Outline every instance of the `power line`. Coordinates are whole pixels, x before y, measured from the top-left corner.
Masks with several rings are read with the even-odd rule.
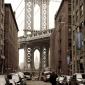
[[[24,25],[24,18],[22,21],[18,26],[20,27],[22,24],[23,23]]]
[[[18,9],[21,4],[23,0],[21,0],[21,1],[15,10],[16,11]]]
[[[24,11],[25,7],[24,7],[16,18],[17,20],[19,18],[23,11]]]

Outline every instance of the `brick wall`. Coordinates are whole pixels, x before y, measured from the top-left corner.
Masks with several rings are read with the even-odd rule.
[[[6,4],[5,7],[5,54],[6,58],[5,67],[7,69],[4,69],[8,71],[6,72],[13,72],[18,69],[19,62],[18,47],[18,37],[17,32],[18,34],[18,29],[16,23],[14,15],[10,4]]]
[[[68,43],[68,35],[69,37],[68,32],[68,0],[63,0],[58,11],[55,16],[55,29],[51,36],[50,46],[51,52],[51,68],[55,69],[59,75],[59,73],[65,74],[68,74],[68,70],[67,59]]]

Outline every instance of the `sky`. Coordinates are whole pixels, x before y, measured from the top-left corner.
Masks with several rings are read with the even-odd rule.
[[[26,0],[5,0],[5,3],[11,3],[13,10],[14,12],[15,10],[15,15],[16,19],[19,29],[18,36],[22,36],[24,32],[23,33],[24,26],[24,22],[25,20],[24,19],[25,15],[24,17],[25,11],[25,4],[24,6],[25,2],[24,1]],[[49,28],[54,28],[54,18],[55,14],[57,11],[59,7],[61,0],[50,0],[49,7]],[[39,18],[37,17],[41,16],[39,15],[40,13],[39,8],[40,7],[36,6],[34,12],[34,21],[35,25],[34,23],[34,29],[36,25],[37,30],[38,29],[40,28],[39,23],[40,22]],[[23,51],[25,50],[22,49],[20,50],[19,51],[19,61],[20,59],[19,64],[22,63],[23,63],[24,59],[24,52]],[[35,21],[37,18],[38,19],[39,20]]]

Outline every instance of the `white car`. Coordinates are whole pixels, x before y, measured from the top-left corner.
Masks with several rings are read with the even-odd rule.
[[[17,72],[18,75],[23,79],[24,79],[24,73],[22,72]]]
[[[12,83],[12,85],[16,85],[20,85],[21,81],[20,83],[20,79],[18,75],[19,74],[14,73],[11,73],[7,75],[7,77],[10,83]],[[16,84],[14,84],[14,83],[15,83]]]
[[[16,85],[15,82],[11,79],[9,79],[9,83],[13,84],[11,85]]]
[[[70,85],[75,84],[81,85],[85,85],[85,73],[77,73],[73,74],[70,81]],[[75,82],[74,83],[74,81],[75,81]]]
[[[19,75],[21,83],[21,85],[26,85],[26,79],[23,77],[25,76],[23,72],[17,72],[18,76]]]
[[[18,85],[20,85],[21,81],[20,83],[20,78],[18,74],[17,75],[16,73],[12,75],[12,80]]]
[[[6,81],[5,75],[0,75],[0,85],[6,85],[7,82]]]
[[[61,76],[58,76],[60,77],[56,78],[57,83],[62,84],[65,77]]]

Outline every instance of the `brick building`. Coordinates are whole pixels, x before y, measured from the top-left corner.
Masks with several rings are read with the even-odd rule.
[[[5,68],[6,72],[12,72],[18,69],[19,61],[18,46],[18,28],[15,18],[14,13],[12,9],[11,4],[5,4],[5,18],[4,23],[5,21],[4,35],[4,40],[5,38],[4,43],[5,43],[4,50],[5,58],[6,56],[5,63]]]
[[[72,14],[71,12],[72,16],[72,63],[73,61],[72,67],[72,71],[73,73],[78,72],[85,72],[85,9],[84,11],[85,5],[85,0],[71,0],[72,2]]]
[[[51,60],[50,58],[51,62],[50,60],[51,64],[50,65],[52,66],[49,66],[53,69],[55,69],[58,74],[71,74],[71,66],[72,68],[71,63],[71,0],[62,0],[61,4],[58,11],[55,16],[55,27],[54,31],[51,36],[50,46]]]
[[[0,0],[0,73],[3,73],[3,69],[4,65],[3,67],[5,57],[4,54],[4,0]]]

